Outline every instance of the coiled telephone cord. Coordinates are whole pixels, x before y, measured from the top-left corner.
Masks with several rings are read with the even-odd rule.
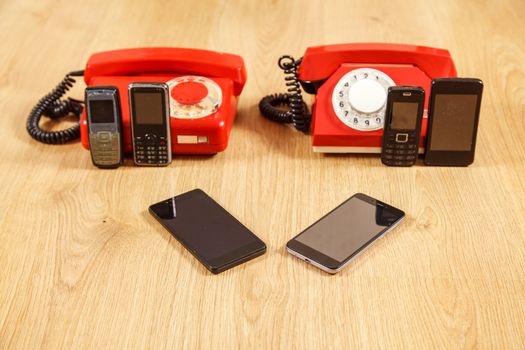
[[[273,121],[280,123],[292,123],[296,129],[302,132],[308,132],[310,128],[311,118],[308,108],[303,99],[300,85],[297,73],[297,69],[300,64],[302,59],[295,61],[293,57],[287,55],[279,58],[278,64],[285,74],[285,83],[288,88],[286,93],[278,93],[265,96],[259,103],[259,110],[263,116]],[[289,110],[281,110],[276,106],[289,106]]]
[[[30,136],[37,141],[49,144],[63,144],[79,138],[80,136],[80,122],[67,129],[56,131],[47,131],[40,128],[39,123],[42,116],[46,116],[54,120],[59,119],[68,115],[74,115],[79,122],[83,107],[83,102],[70,98],[66,100],[60,98],[73,86],[76,81],[73,77],[78,76],[83,76],[84,71],[74,71],[67,74],[61,82],[48,94],[39,100],[39,101],[31,111],[27,119],[26,128]]]

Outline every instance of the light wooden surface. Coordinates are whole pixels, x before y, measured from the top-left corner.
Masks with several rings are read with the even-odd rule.
[[[525,30],[523,1],[315,1],[44,1],[4,1],[0,3],[0,187],[0,348],[267,348],[525,348]],[[408,169],[383,167],[376,156],[327,156],[312,153],[309,137],[263,119],[255,106],[264,94],[284,90],[282,73],[275,64],[280,54],[302,55],[306,47],[321,44],[368,41],[413,43],[450,49],[461,76],[480,77],[485,83],[475,164],[467,168],[438,168],[419,165]],[[241,54],[247,63],[248,77],[227,151],[212,157],[176,157],[169,168],[122,167],[104,172],[92,166],[89,153],[77,143],[60,146],[39,145],[25,133],[25,118],[35,102],[71,70],[82,69],[89,55],[96,51],[139,46],[173,46],[205,48]],[[146,212],[149,204],[197,187],[206,191],[268,244],[267,254],[217,276],[210,274]],[[336,276],[330,276],[287,254],[284,248],[289,239],[355,192],[364,192],[404,209],[409,214],[405,223]],[[82,97],[81,86],[72,95]]]

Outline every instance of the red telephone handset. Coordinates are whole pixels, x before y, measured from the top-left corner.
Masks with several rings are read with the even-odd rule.
[[[314,151],[332,153],[380,153],[387,92],[388,86],[399,85],[413,85],[422,87],[427,93],[426,105],[427,107],[431,80],[435,78],[457,76],[454,63],[448,51],[429,47],[409,45],[377,43],[356,43],[321,46],[308,48],[300,62],[295,61],[279,64],[290,73],[296,73],[295,83],[289,90],[289,104],[295,103],[289,115],[296,125],[301,125],[301,101],[296,92],[300,83],[306,92],[317,94],[312,114],[312,140]],[[420,152],[425,143],[427,119],[423,119]],[[263,103],[262,112],[266,114],[270,108],[265,108]],[[309,118],[303,113],[304,119]]]
[[[128,90],[128,84],[135,82],[165,82],[170,88],[170,120],[172,147],[173,153],[186,154],[212,154],[222,151],[227,147],[229,134],[235,117],[237,98],[240,94],[246,81],[246,72],[243,60],[240,56],[205,50],[181,48],[134,48],[95,53],[88,60],[84,74],[84,80],[88,86],[116,86],[119,90],[123,129],[124,151],[129,154],[132,150]],[[84,147],[89,148],[86,116],[84,111],[81,120],[81,139]]]
[[[456,70],[448,50],[421,46],[398,44],[374,43],[355,43],[353,44],[342,44],[312,47],[308,48],[306,51],[299,69],[299,78],[304,81],[316,81],[325,80],[330,76],[344,63],[391,64],[405,64],[412,65],[419,68],[430,78],[445,76],[456,75]]]

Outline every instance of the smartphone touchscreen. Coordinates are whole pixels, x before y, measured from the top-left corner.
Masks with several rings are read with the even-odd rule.
[[[196,189],[149,206],[149,212],[187,249],[212,273],[219,273],[263,254],[266,250],[266,245],[255,235],[202,190]]]
[[[405,216],[404,212],[394,207],[366,195],[358,193],[350,198],[287,243],[287,248],[290,253],[330,273],[336,273],[367,247],[399,223]]]

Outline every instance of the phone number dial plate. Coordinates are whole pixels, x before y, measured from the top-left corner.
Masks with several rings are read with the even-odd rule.
[[[212,80],[201,76],[181,76],[167,82],[170,93],[170,113],[171,117],[181,119],[197,119],[206,117],[216,112],[221,104],[222,100],[222,91],[218,84]]]
[[[364,131],[371,131],[383,128],[388,88],[397,84],[386,74],[375,69],[367,68],[360,68],[349,72],[342,77],[336,85],[333,91],[332,98],[333,108],[338,118],[346,125],[353,129]]]

